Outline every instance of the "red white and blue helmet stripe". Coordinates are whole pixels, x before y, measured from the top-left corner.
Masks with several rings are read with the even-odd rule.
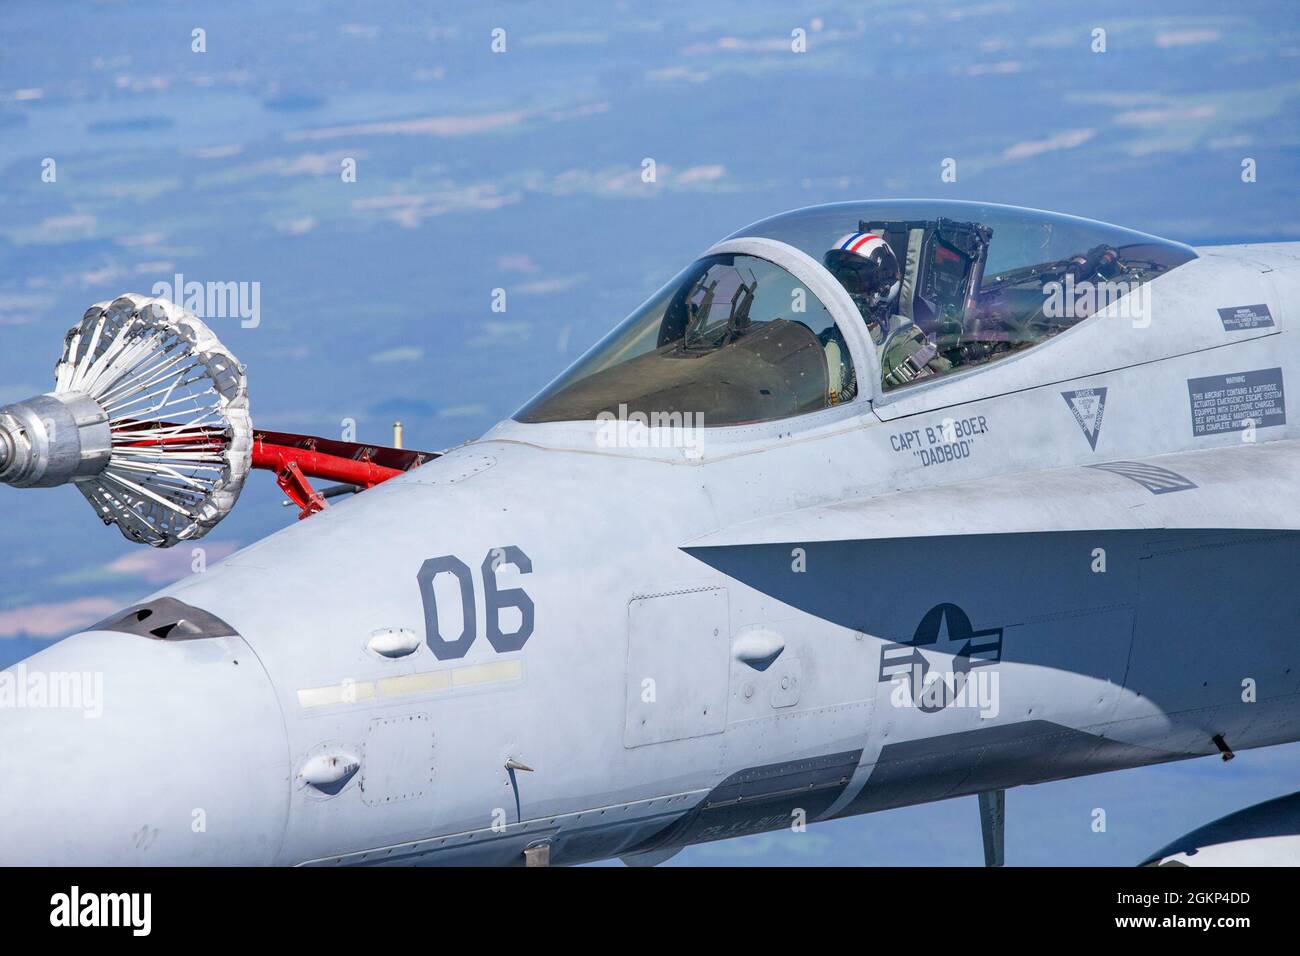
[[[883,239],[875,234],[860,232],[856,232],[845,235],[837,244],[837,249],[867,257],[884,243]]]

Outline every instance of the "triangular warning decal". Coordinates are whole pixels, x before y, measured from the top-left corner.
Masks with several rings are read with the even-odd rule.
[[[1104,412],[1107,388],[1099,387],[1061,393],[1088,441],[1092,450],[1096,450]]]

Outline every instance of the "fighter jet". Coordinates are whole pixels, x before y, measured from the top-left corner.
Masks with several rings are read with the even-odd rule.
[[[1150,866],[1294,866],[1300,858],[1300,793],[1292,793],[1230,814],[1187,834],[1153,854],[1143,865]]]
[[[1095,221],[994,204],[912,200],[820,205],[764,219],[714,244],[505,422],[453,450],[421,452],[258,430],[250,418],[245,370],[186,304],[129,295],[94,306],[68,335],[52,393],[0,409],[0,480],[28,488],[73,482],[105,521],[144,546],[190,548],[230,510],[250,470],[271,470],[303,519],[4,671],[0,693],[41,695],[0,720],[0,863],[359,865],[657,863],[689,845],[934,801],[976,796],[986,864],[1002,864],[1007,788],[1300,740],[1299,590],[1293,581],[1300,514],[1300,449],[1285,383],[1300,367],[1287,325],[1300,322],[1300,243],[1194,247]],[[65,703],[80,679],[103,680],[98,714]],[[24,522],[16,492],[2,499],[8,522]]]

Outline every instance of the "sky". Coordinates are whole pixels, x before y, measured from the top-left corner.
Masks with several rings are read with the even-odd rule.
[[[386,443],[400,418],[408,447],[437,450],[477,437],[511,412],[712,242],[761,217],[819,202],[900,197],[975,199],[1058,210],[1194,243],[1300,239],[1300,28],[1291,3],[965,2],[472,3],[25,2],[0,6],[0,404],[49,390],[63,335],[92,302],[184,280],[257,284],[256,314],[211,323],[248,370],[254,420],[262,428],[336,436],[353,420],[359,439]],[[1300,788],[1300,744],[1028,788],[1007,794],[1009,863],[1130,865],[1173,838],[1226,812]],[[190,572],[188,553],[141,550],[97,523],[75,489],[0,490],[0,667],[9,664]],[[982,859],[974,797],[684,850],[672,864],[978,864]],[[212,561],[294,520],[271,480],[253,475],[235,512],[205,541]],[[493,289],[507,290],[507,312],[492,311]],[[1095,808],[1107,810],[1106,833],[1091,828]]]

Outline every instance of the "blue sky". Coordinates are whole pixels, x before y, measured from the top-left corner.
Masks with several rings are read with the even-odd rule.
[[[814,202],[910,196],[987,200],[1062,210],[1190,242],[1300,239],[1296,186],[1300,163],[1300,32],[1291,4],[1186,2],[1157,13],[1112,0],[1085,5],[1022,2],[770,3],[475,4],[464,9],[421,4],[298,3],[289,8],[237,0],[221,4],[119,2],[6,3],[0,20],[0,403],[47,390],[62,335],[91,302],[173,278],[261,283],[261,324],[213,323],[249,371],[254,417],[261,427],[336,435],[344,418],[356,419],[362,439],[386,440],[393,419],[405,421],[407,445],[437,449],[474,437],[505,416],[708,244],[757,218]],[[1029,788],[1009,793],[1008,860],[1023,863],[1132,863],[1179,833],[1253,801],[1300,789],[1300,747],[1291,747]],[[187,555],[141,551],[97,524],[73,488],[26,493],[0,487],[0,665],[8,663],[189,571]],[[674,863],[979,863],[981,856],[973,798],[688,850]],[[272,482],[253,479],[236,512],[206,542],[216,558],[292,520]],[[509,313],[489,310],[495,287],[509,289]],[[1107,833],[1090,831],[1093,807],[1108,809]],[[940,182],[943,159],[956,159],[957,182]],[[1257,182],[1241,182],[1241,161],[1255,159]],[[491,53],[493,29],[505,29],[506,53]],[[342,160],[356,160],[356,183],[341,181]],[[206,30],[206,53],[191,51],[194,28]],[[645,158],[656,161],[657,182],[640,181]],[[790,50],[794,29],[806,31],[807,52]],[[57,181],[41,181],[45,158],[56,160]],[[1093,30],[1105,30],[1106,52],[1092,52]]]

